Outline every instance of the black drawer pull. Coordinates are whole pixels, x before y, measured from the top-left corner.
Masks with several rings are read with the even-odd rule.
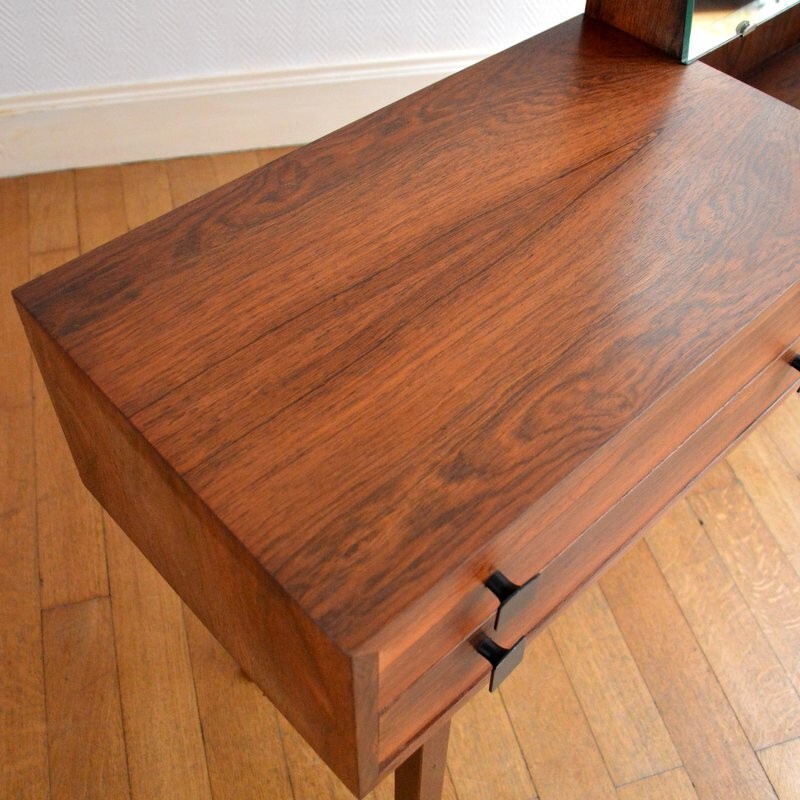
[[[493,693],[522,660],[525,642],[525,637],[520,638],[511,648],[505,648],[499,645],[491,639],[487,637],[481,640],[476,646],[477,652],[487,660],[492,666],[489,690]]]
[[[789,363],[790,366],[799,371],[800,371],[800,355],[795,354]],[[798,394],[800,394],[800,386],[797,390]]]
[[[512,582],[501,571],[496,571],[485,581],[485,586],[500,599],[500,605],[496,614],[494,627],[497,631],[505,619],[514,616],[515,608],[523,602],[527,596],[527,591],[540,575],[535,575],[523,584],[519,585]]]

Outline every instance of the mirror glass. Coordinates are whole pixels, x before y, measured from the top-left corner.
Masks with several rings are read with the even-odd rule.
[[[688,63],[741,35],[747,35],[760,24],[799,2],[800,0],[753,0],[745,3],[740,0],[695,0],[688,4],[687,36],[684,45],[684,61]]]

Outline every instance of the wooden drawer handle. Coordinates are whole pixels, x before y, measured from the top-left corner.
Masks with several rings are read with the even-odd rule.
[[[485,637],[476,645],[477,652],[487,660],[492,666],[490,681],[490,692],[494,692],[511,673],[521,661],[524,653],[525,637],[520,638],[511,648],[505,648],[499,645],[490,638]]]
[[[538,573],[523,584],[519,585],[512,582],[501,571],[495,571],[484,584],[500,601],[495,620],[494,628],[498,631],[505,620],[513,617],[517,608],[524,604],[535,581],[539,577]]]

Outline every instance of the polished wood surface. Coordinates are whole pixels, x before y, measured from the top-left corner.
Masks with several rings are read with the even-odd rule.
[[[742,519],[755,578],[736,584],[726,535],[712,543],[691,506],[682,500],[627,558],[649,549],[668,585],[652,608],[670,630],[688,623],[685,650],[662,652],[654,659],[628,643],[657,636],[647,618],[624,618],[624,610],[645,601],[653,592],[650,575],[634,571],[625,591],[608,598],[609,579],[627,567],[625,562],[607,572],[603,586],[590,589],[532,643],[520,668],[497,694],[480,692],[453,717],[444,797],[448,800],[580,800],[597,797],[642,800],[718,800],[731,771],[747,790],[754,778],[741,775],[753,762],[742,758],[741,739],[721,724],[729,707],[780,800],[794,800],[800,780],[800,701],[796,676],[776,656],[795,629],[782,610],[798,606],[800,575],[761,583],[758,566],[769,538],[778,544],[780,560],[800,566],[800,401],[792,394],[691,493],[704,492],[712,515],[724,515],[723,530]],[[216,161],[196,157],[141,168],[113,167],[62,174],[0,181],[0,280],[0,331],[3,335],[0,392],[9,434],[1,437],[4,528],[1,620],[4,650],[15,657],[0,661],[0,797],[50,798],[48,769],[58,769],[57,783],[67,797],[82,797],[82,762],[115,764],[114,741],[124,740],[128,770],[137,773],[135,797],[173,799],[183,786],[154,783],[179,765],[190,787],[209,780],[214,800],[345,800],[349,795],[185,606],[185,625],[170,614],[154,615],[153,604],[175,594],[129,543],[119,563],[133,573],[96,584],[111,597],[113,627],[84,600],[68,604],[85,624],[84,650],[47,649],[56,662],[42,663],[38,584],[44,562],[34,553],[59,552],[93,529],[73,526],[38,539],[36,471],[56,470],[61,485],[48,487],[69,496],[78,490],[49,438],[34,436],[29,354],[7,290],[27,277],[28,263],[57,264],[63,238],[52,237],[56,250],[29,256],[29,226],[56,229],[53,213],[80,227],[80,245],[89,249],[125,229],[127,205],[133,222],[144,211],[182,203],[217,186]],[[129,679],[118,689],[115,671],[94,669],[94,693],[120,698],[121,718],[104,717],[108,737],[85,737],[82,724],[65,724],[73,695],[71,684],[55,679],[78,663],[90,645],[101,660],[113,635],[112,659],[124,658]],[[697,691],[688,707],[666,679],[699,647],[724,694]],[[196,688],[197,704],[172,721],[158,710],[187,688]],[[59,732],[61,752],[81,752],[71,771],[47,752],[47,726]],[[133,739],[151,714],[166,724],[165,735],[153,736],[146,754]],[[184,762],[183,742],[193,732],[203,744],[199,761]],[[29,207],[28,185],[52,194],[54,203]],[[103,525],[111,549],[128,543],[107,518]],[[371,800],[393,800],[391,776],[370,795]],[[81,585],[81,567],[66,559],[63,569],[74,572],[67,585]],[[125,644],[145,633],[152,639],[144,653]],[[50,709],[45,722],[43,666],[49,674]],[[114,798],[119,776],[94,789]],[[84,701],[77,710],[97,720],[97,707]],[[191,670],[169,666],[179,656],[190,660]],[[745,492],[716,491],[734,483]],[[140,782],[148,770],[153,779],[148,788]],[[696,686],[697,665],[687,671]],[[763,518],[767,534],[752,522]]]
[[[800,335],[797,218],[799,160],[797,112],[701,64],[686,68],[599,22],[573,20],[258,170],[34,281],[16,293],[21,315],[84,482],[200,618],[348,786],[361,794],[423,743],[428,730],[480,685],[490,669],[464,642],[485,623],[497,604],[482,582],[497,568],[519,583],[540,571],[546,599],[516,621],[520,632],[529,630],[610,562],[651,519],[642,509],[661,509],[794,383],[789,345]],[[170,174],[154,165],[135,165],[123,172],[123,185],[168,187]],[[162,211],[150,193],[132,193],[126,215],[141,219]],[[688,441],[708,442],[724,421],[728,426],[713,446],[684,449]],[[462,653],[468,664],[463,672],[449,668]],[[720,150],[741,154],[720,163]]]

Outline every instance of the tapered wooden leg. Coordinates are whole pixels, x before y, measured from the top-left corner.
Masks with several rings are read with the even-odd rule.
[[[445,771],[450,725],[449,720],[411,756],[395,770],[395,800],[441,800]]]

